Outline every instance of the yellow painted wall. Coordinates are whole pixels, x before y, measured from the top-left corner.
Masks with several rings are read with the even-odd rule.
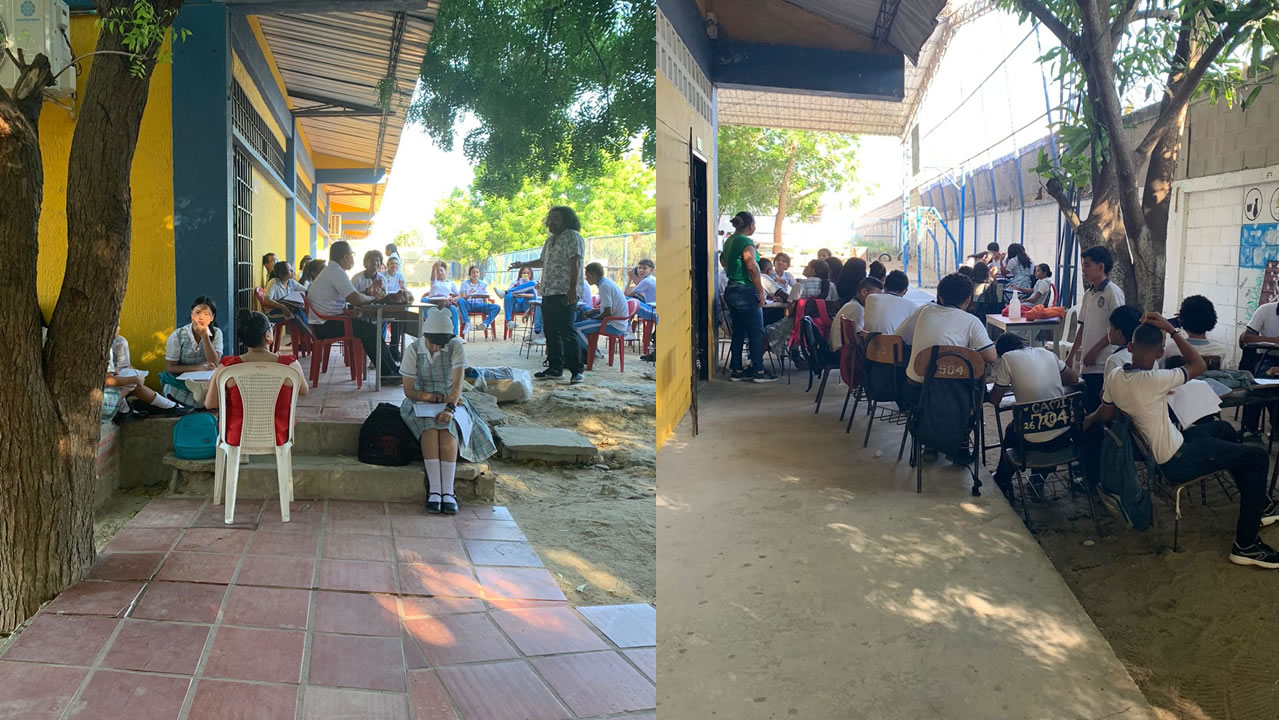
[[[233,77],[241,86],[253,107],[263,119],[282,149],[286,146],[286,135],[277,123],[266,102],[240,58],[233,51]]]
[[[305,255],[310,254],[309,250],[310,246],[310,221],[302,212],[297,212],[295,220],[295,257],[293,261],[295,263]],[[295,272],[300,275],[302,269],[295,267]]]
[[[254,277],[256,285],[262,286],[261,257],[269,252],[275,253],[279,259],[286,257],[286,216],[287,208],[285,198],[271,182],[255,167],[253,171],[254,194],[253,203],[253,256],[256,266]]]
[[[122,334],[130,341],[133,365],[152,371],[152,379],[163,367],[164,342],[174,328],[174,299],[173,170],[171,104],[171,67],[162,63],[154,69],[147,107],[143,116],[131,177],[133,190],[130,272],[120,318]],[[61,284],[66,262],[66,199],[68,162],[75,119],[66,109],[48,102],[41,115],[40,140],[44,169],[44,196],[39,231],[38,296],[45,317],[51,316]],[[74,56],[80,56],[93,51],[98,36],[92,16],[72,16],[70,34]],[[81,98],[92,58],[82,61],[83,73],[77,79],[77,97]]]
[[[663,445],[687,411],[691,401],[692,358],[688,340],[692,332],[690,270],[689,138],[691,129],[695,138],[701,138],[704,149],[715,143],[711,127],[680,94],[660,70],[657,74],[657,265],[659,269],[658,304],[661,309],[663,330],[658,339],[656,428],[658,446]],[[708,197],[707,207],[713,207]]]

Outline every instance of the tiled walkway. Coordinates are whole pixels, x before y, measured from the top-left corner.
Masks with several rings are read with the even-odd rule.
[[[223,525],[222,509],[200,499],[154,499],[111,541],[88,577],[49,604],[0,658],[0,719],[168,720],[411,719],[534,720],[568,718],[655,718],[655,609],[647,604],[572,608],[508,512],[501,507],[464,507],[456,517],[423,514],[420,505],[333,501],[293,502],[290,523],[281,523],[276,500],[239,502],[234,526]]]

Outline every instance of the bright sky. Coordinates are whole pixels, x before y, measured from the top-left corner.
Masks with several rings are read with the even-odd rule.
[[[367,243],[371,247],[380,248],[402,231],[419,230],[427,248],[437,247],[436,233],[430,222],[437,204],[456,187],[466,188],[473,179],[473,170],[462,151],[462,139],[476,124],[472,118],[466,118],[455,126],[454,151],[447,152],[438,147],[418,125],[410,124],[404,128],[398,150],[392,166],[384,197]]]

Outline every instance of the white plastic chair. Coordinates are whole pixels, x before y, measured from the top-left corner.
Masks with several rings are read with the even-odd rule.
[[[1065,359],[1066,354],[1070,352],[1075,340],[1077,329],[1077,321],[1079,310],[1079,305],[1075,305],[1067,310],[1063,319],[1063,333],[1061,342],[1047,341],[1044,346],[1054,351],[1060,359]]]
[[[226,482],[225,524],[233,524],[241,452],[252,455],[275,454],[276,460],[282,522],[289,522],[289,504],[293,498],[291,455],[298,390],[306,380],[296,368],[276,363],[253,362],[224,367],[218,377],[217,390],[220,399],[219,412],[219,440],[215,455],[214,505],[221,503],[224,477]],[[243,410],[240,445],[231,445],[226,440],[227,383],[234,379],[240,394]],[[276,445],[275,420],[275,405],[286,380],[292,381],[289,418],[288,440],[282,445]]]

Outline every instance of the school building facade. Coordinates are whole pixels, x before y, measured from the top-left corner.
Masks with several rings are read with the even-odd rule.
[[[233,351],[235,309],[254,306],[254,289],[263,285],[261,257],[269,252],[294,264],[306,254],[323,259],[332,240],[363,238],[377,209],[438,10],[437,0],[346,3],[329,0],[187,0],[173,25],[190,33],[172,46],[172,61],[155,67],[132,170],[133,224],[129,281],[120,316],[121,333],[129,340],[135,366],[155,372],[164,369],[164,341],[175,328],[188,323],[191,300],[204,294],[215,299],[228,353]],[[80,100],[93,58],[82,61],[75,97],[48,101],[41,116],[40,137],[45,172],[44,203],[40,227],[39,298],[46,317],[53,311],[65,266],[67,163]],[[69,36],[72,58],[91,53],[96,45],[98,16],[89,0],[72,0]]]

